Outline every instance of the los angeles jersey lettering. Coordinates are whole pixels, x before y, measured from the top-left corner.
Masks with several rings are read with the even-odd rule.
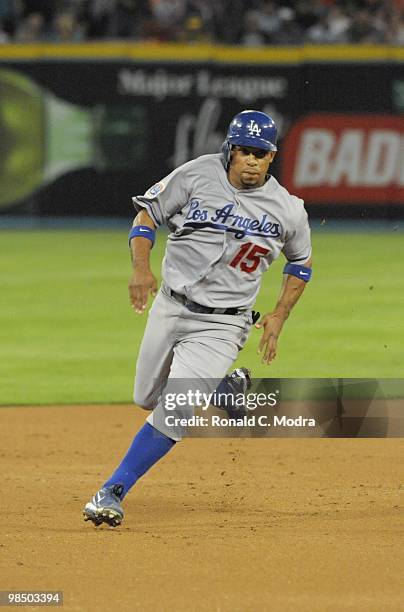
[[[218,209],[211,215],[207,209],[203,208],[199,200],[192,200],[189,205],[188,213],[183,227],[210,227],[214,229],[220,229],[229,232],[233,232],[237,239],[243,238],[247,235],[253,236],[270,237],[278,237],[281,235],[280,230],[280,224],[269,220],[268,215],[264,214],[258,219],[252,219],[241,214],[233,214],[233,210],[237,208],[234,203],[226,204],[222,208]]]

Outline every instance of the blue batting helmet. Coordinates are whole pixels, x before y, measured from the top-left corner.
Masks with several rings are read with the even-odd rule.
[[[253,147],[270,151],[277,151],[276,140],[277,142],[277,129],[274,120],[267,114],[259,111],[249,110],[245,110],[236,115],[231,122],[229,126],[225,141],[222,146],[222,151],[226,168],[230,160],[231,146],[237,145]]]

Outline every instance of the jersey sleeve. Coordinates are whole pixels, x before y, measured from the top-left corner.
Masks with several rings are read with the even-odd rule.
[[[297,263],[306,261],[311,255],[312,249],[311,245],[310,230],[307,213],[304,207],[303,200],[293,197],[297,200],[298,208],[294,224],[286,234],[285,243],[282,251],[288,261],[292,263]]]
[[[167,176],[147,190],[144,195],[134,196],[132,200],[136,212],[139,212],[142,208],[146,210],[156,225],[159,226],[167,223],[171,217],[184,207],[187,203],[189,198],[189,189],[187,185],[187,177],[183,167],[179,167]]]

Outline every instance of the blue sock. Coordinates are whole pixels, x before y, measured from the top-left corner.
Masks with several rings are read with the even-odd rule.
[[[172,448],[175,443],[175,441],[166,436],[146,422],[136,435],[131,445],[121,463],[111,477],[104,483],[103,487],[107,487],[118,483],[123,484],[124,488],[122,498],[126,495],[135,482]]]

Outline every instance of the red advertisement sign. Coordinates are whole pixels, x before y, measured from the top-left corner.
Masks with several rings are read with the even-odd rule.
[[[285,139],[283,145],[282,181],[291,193],[298,195],[310,203],[340,203],[351,204],[362,202],[373,204],[404,204],[404,118],[398,116],[369,114],[365,115],[313,114],[295,123]]]

